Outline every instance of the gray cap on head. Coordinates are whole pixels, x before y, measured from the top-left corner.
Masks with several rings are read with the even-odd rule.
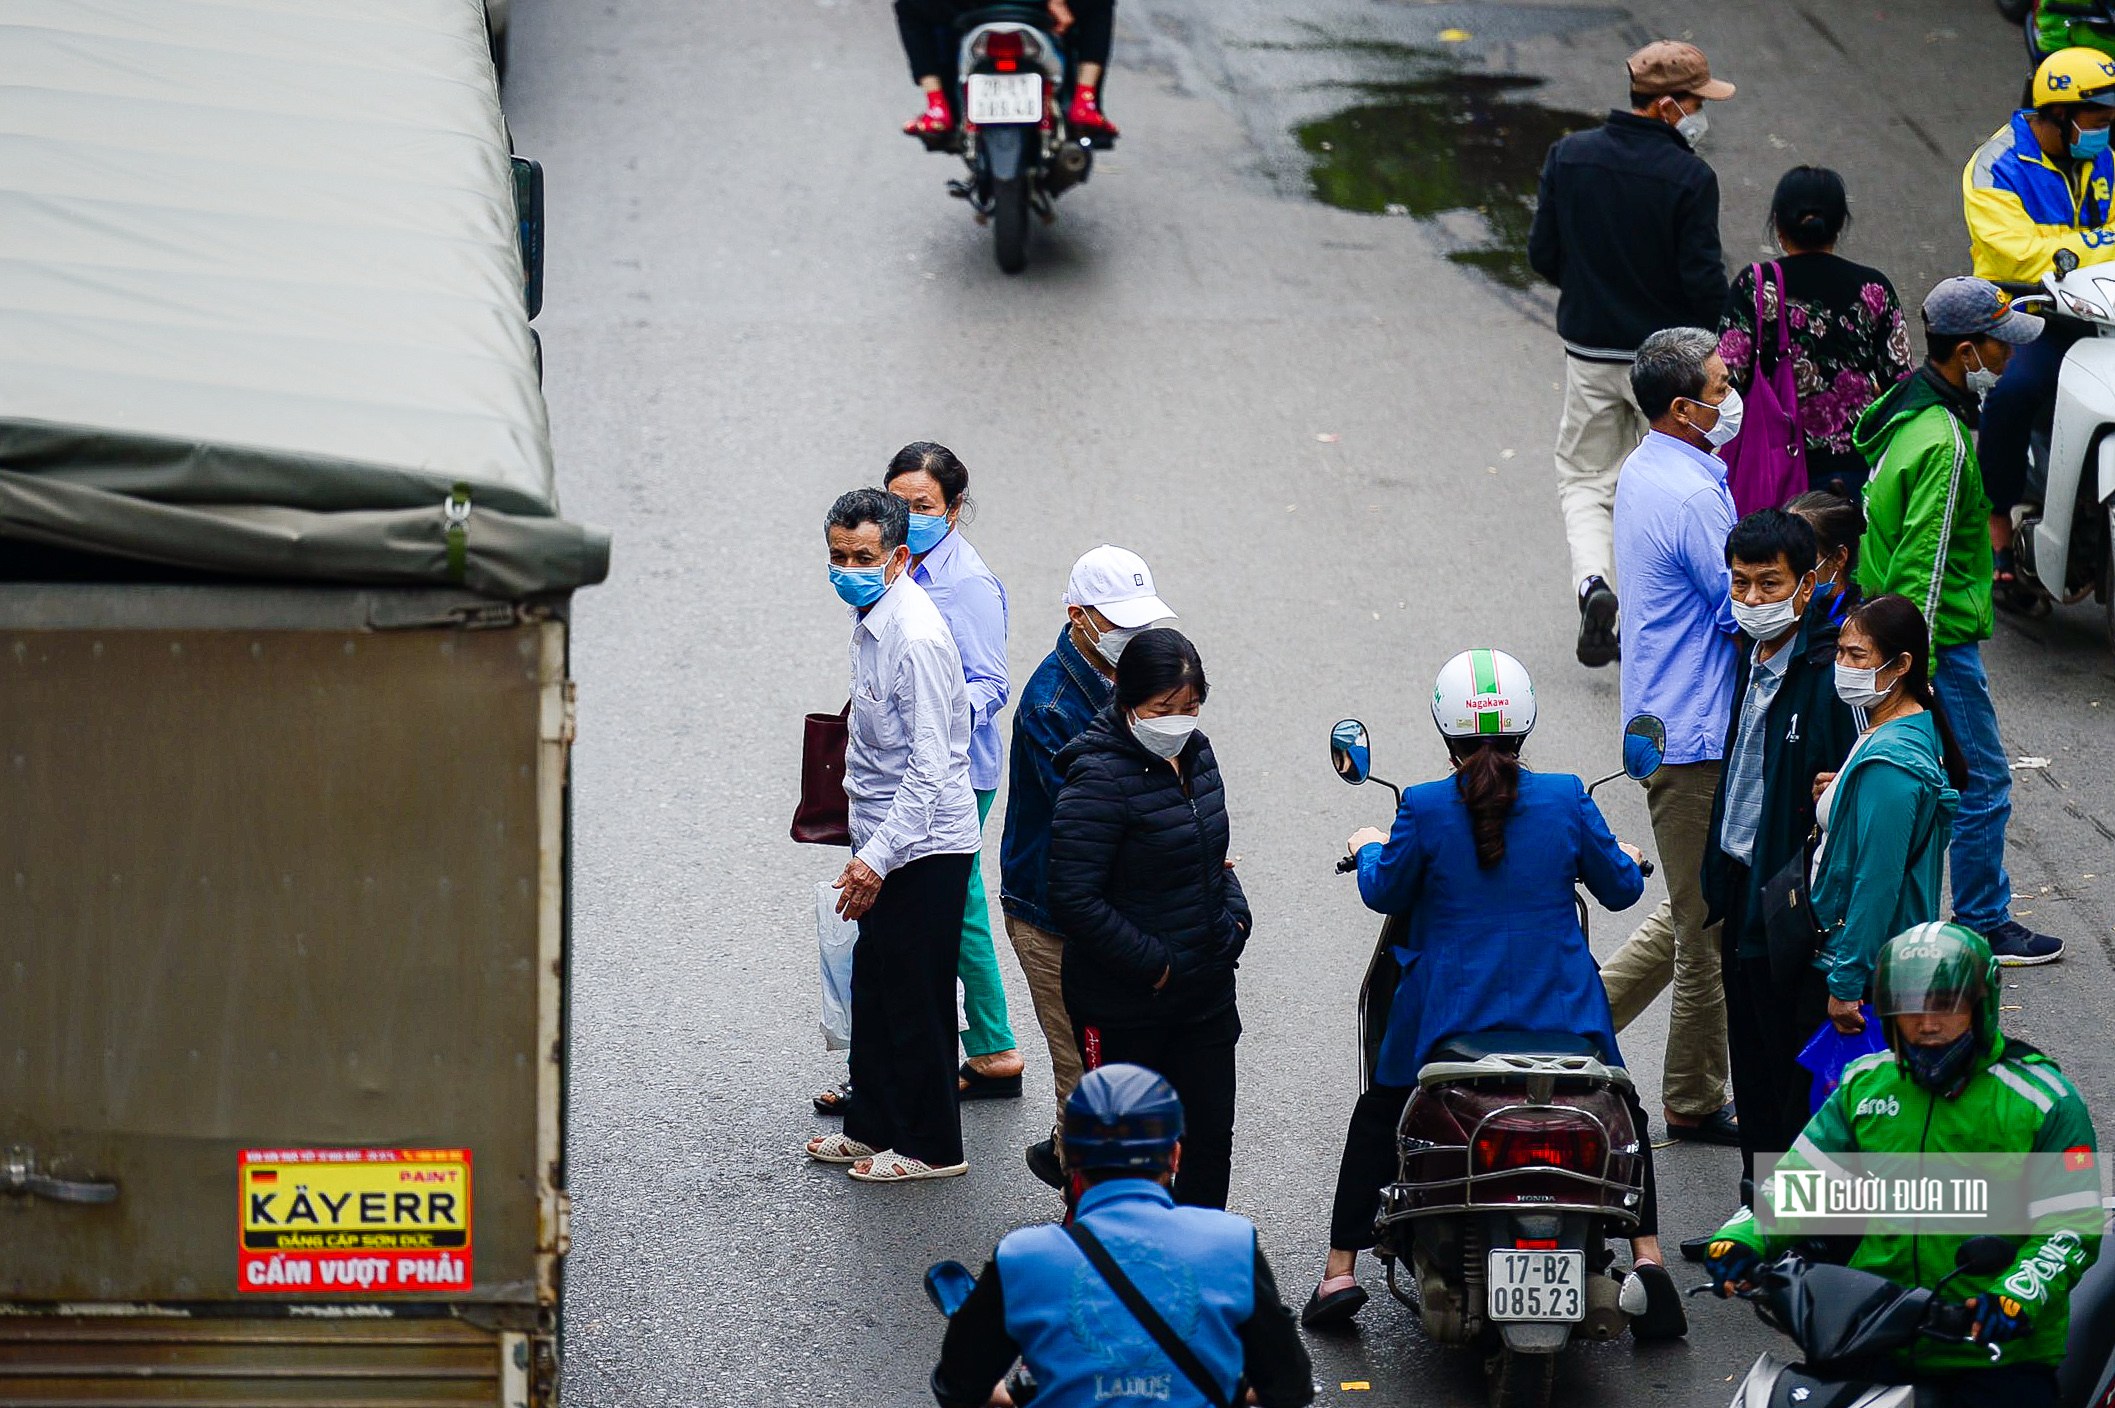
[[[2034,341],[2043,331],[2044,319],[2012,309],[2010,297],[1993,283],[1977,277],[1958,276],[1941,280],[1928,294],[1922,305],[1922,317],[1929,332],[1940,335],[1979,335],[2016,345]]]

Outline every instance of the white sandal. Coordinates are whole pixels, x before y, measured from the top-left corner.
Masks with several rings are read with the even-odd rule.
[[[882,1183],[944,1178],[962,1175],[967,1172],[968,1164],[964,1162],[948,1166],[932,1166],[920,1160],[889,1150],[872,1155],[867,1172],[861,1172],[856,1166],[850,1170],[850,1177],[857,1180]]]
[[[847,1165],[876,1156],[877,1151],[861,1142],[850,1138],[840,1132],[823,1135],[809,1141],[805,1150],[809,1158],[822,1163]]]

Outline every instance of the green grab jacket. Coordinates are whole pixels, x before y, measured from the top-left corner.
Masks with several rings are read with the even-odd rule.
[[[1928,710],[1881,724],[1838,773],[1828,829],[1811,887],[1813,916],[1824,932],[1813,964],[1826,975],[1830,995],[1849,1002],[1864,997],[1881,945],[1911,927],[1940,918],[1943,865],[1959,800],[1945,773],[1938,728]]]
[[[2027,1211],[2036,1219],[2012,1266],[1992,1278],[1963,1274],[1948,1284],[1943,1296],[1960,1301],[1992,1288],[2024,1304],[2031,1324],[2027,1335],[2005,1343],[1993,1362],[1986,1346],[1923,1339],[1901,1356],[1901,1368],[1921,1373],[1982,1369],[1998,1364],[2060,1363],[2066,1345],[2070,1292],[2098,1254],[2103,1219],[2094,1130],[2084,1101],[2055,1063],[2031,1047],[1999,1037],[1957,1097],[1941,1098],[1910,1080],[1890,1050],[1863,1057],[1847,1066],[1842,1082],[1812,1118],[1778,1169],[1841,1169],[1862,1154],[2031,1153],[2055,1156],[2032,1165],[2043,1172]],[[1931,1286],[1954,1268],[1957,1249],[1966,1236],[1875,1232],[1862,1237],[1848,1264],[1907,1286]],[[1713,1237],[1740,1242],[1768,1261],[1801,1240],[1778,1232],[1766,1236],[1752,1209],[1742,1209]],[[2066,1171],[2051,1180],[2046,1171],[2058,1165]]]
[[[1973,413],[1975,400],[1946,382],[1927,364],[1865,409],[1854,426],[1853,443],[1873,469],[1863,492],[1867,526],[1860,548],[1857,580],[1868,597],[1891,592],[1906,596],[1923,610],[1934,647],[1970,644],[1990,637],[1993,630],[1993,559],[1987,523],[1990,511],[1967,417]]]

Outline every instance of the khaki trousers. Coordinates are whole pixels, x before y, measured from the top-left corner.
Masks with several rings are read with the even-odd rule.
[[[1672,983],[1673,997],[1663,1076],[1663,1103],[1668,1111],[1688,1119],[1704,1119],[1722,1108],[1728,1101],[1727,1021],[1718,925],[1703,926],[1707,908],[1700,881],[1714,798],[1723,765],[1718,761],[1663,765],[1645,784],[1655,843],[1669,896],[1601,968],[1616,1030],[1621,1032]]]
[[[1620,467],[1650,429],[1631,391],[1629,363],[1595,362],[1567,355],[1563,410],[1554,456],[1559,493],[1575,583],[1599,575],[1614,585],[1613,510]]]
[[[1060,1146],[1063,1106],[1085,1072],[1073,1026],[1065,1004],[1061,981],[1064,938],[1009,914],[1004,916],[1005,927],[1030,991],[1035,1012],[1052,1061],[1057,1111],[1052,1137]]]

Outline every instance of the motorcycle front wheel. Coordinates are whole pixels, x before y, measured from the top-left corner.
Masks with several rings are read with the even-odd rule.
[[[992,218],[997,262],[1002,271],[1010,275],[1019,273],[1026,267],[1029,232],[1029,196],[1027,182],[1023,179],[994,181]]]

